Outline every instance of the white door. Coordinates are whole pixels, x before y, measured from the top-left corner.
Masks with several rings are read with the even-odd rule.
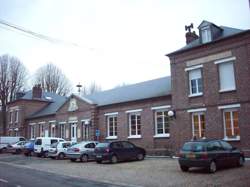
[[[71,141],[73,142],[77,142],[77,124],[75,123],[71,123]]]
[[[49,137],[49,132],[47,128],[44,132],[45,132],[45,136],[44,134],[45,137]]]

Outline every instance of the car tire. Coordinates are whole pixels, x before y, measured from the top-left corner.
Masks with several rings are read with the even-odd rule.
[[[28,154],[31,156],[35,156],[35,155],[34,151],[32,151]]]
[[[81,156],[80,161],[83,162],[88,162],[88,156],[89,155],[85,154]]]
[[[215,161],[211,161],[208,168],[209,173],[215,173],[217,170],[217,166]]]
[[[136,159],[140,161],[144,160],[144,156],[145,158],[144,154],[140,153],[138,154],[137,154],[136,158],[138,158]]]
[[[116,155],[113,155],[111,158],[111,163],[114,164],[118,162],[118,159]]]
[[[101,164],[102,162],[102,160],[97,160],[96,163]]]
[[[189,169],[190,168],[186,166],[182,166],[182,164],[180,167],[183,172],[187,172]]]
[[[57,157],[58,160],[63,160],[65,156],[64,153],[59,153],[59,155]]]
[[[70,161],[72,162],[76,162],[76,159],[75,158],[71,158]]]
[[[240,167],[244,166],[244,163],[245,161],[243,156],[240,156],[238,161],[237,166]]]
[[[44,158],[48,158],[49,156],[48,151],[45,151],[43,154]]]
[[[20,154],[21,153],[21,149],[16,149],[16,154]]]

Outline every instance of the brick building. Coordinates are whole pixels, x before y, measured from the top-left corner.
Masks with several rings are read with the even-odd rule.
[[[250,117],[249,113],[250,109],[250,67],[250,32],[216,25],[207,21],[203,21],[198,28],[199,36],[192,32],[190,27],[187,27],[186,39],[187,45],[182,48],[167,55],[170,59],[171,69],[171,77],[166,77],[105,91],[90,95],[83,98],[73,94],[68,98],[49,93],[43,93],[38,85],[8,105],[9,135],[23,135],[29,138],[40,136],[56,136],[75,141],[95,139],[100,140],[128,140],[147,149],[148,153],[167,154],[175,153],[184,142],[194,137],[219,138],[224,139],[243,149],[250,156]],[[173,111],[175,115],[169,118],[169,111]]]

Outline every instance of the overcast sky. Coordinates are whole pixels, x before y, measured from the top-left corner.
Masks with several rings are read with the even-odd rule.
[[[250,29],[250,12],[248,0],[181,0],[104,0],[9,0],[0,0],[0,19],[7,21],[38,33],[46,35],[66,41],[76,43],[81,47],[76,47],[69,45],[61,45],[49,43],[49,42],[28,37],[21,33],[7,30],[4,26],[0,25],[0,55],[7,53],[18,57],[25,65],[29,69],[30,74],[34,74],[39,67],[49,62],[52,62],[59,66],[75,86],[79,82],[84,85],[88,85],[90,82],[94,81],[104,89],[108,89],[123,83],[129,84],[139,82],[170,75],[169,59],[164,55],[185,46],[185,31],[184,26],[193,22],[196,32],[199,24],[204,20],[220,25],[243,29]]]

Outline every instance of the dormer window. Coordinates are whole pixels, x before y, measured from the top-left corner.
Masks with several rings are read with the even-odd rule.
[[[202,43],[207,43],[211,41],[212,41],[211,32],[211,30],[209,26],[201,28],[201,31]]]

